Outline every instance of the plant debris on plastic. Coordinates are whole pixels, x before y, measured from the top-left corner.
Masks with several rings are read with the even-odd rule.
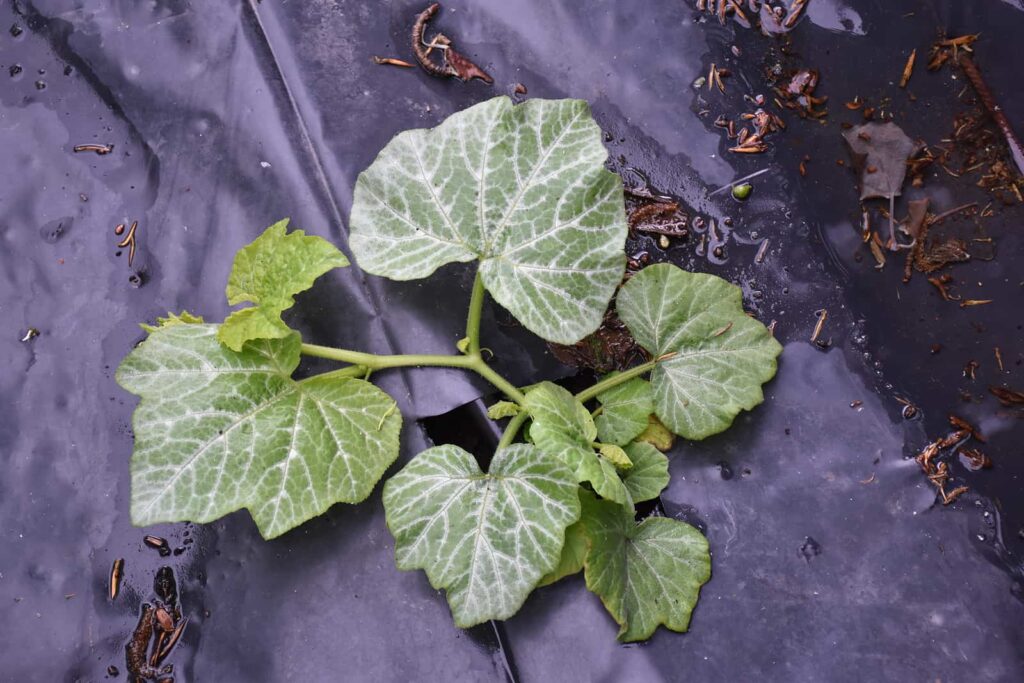
[[[0,137],[4,144],[0,223],[0,410],[0,542],[1,680],[351,681],[1020,680],[1024,675],[1024,308],[1024,92],[1019,88],[1024,7],[1016,0],[656,0],[650,3],[422,0],[359,6],[342,3],[116,3],[18,0],[0,4]],[[409,354],[472,359],[454,367],[390,367],[387,360]],[[477,336],[466,323],[478,266],[485,286]],[[559,130],[564,153],[541,159]]]

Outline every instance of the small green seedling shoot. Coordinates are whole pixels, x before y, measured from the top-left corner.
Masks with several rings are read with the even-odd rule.
[[[668,457],[650,442],[668,447],[674,436],[696,441],[727,429],[737,414],[763,401],[762,385],[774,375],[781,347],[762,324],[744,313],[740,289],[719,278],[664,264],[647,267],[624,283],[626,224],[622,180],[604,167],[607,154],[585,101],[536,99],[516,106],[503,96],[456,113],[431,130],[410,130],[397,135],[357,179],[348,244],[364,272],[396,280],[424,279],[449,262],[476,262],[464,338],[448,355],[383,355],[306,342],[280,316],[322,274],[348,265],[348,259],[331,243],[278,222],[237,253],[227,286],[228,302],[243,305],[217,325],[185,312],[160,319],[117,369],[118,383],[141,398],[133,417],[135,445],[131,463],[131,518],[139,526],[178,521],[208,522],[246,507],[264,538],[277,537],[338,504],[364,501],[400,455],[401,412],[398,402],[368,380],[370,373],[401,367],[462,369],[488,380],[504,397],[489,414],[509,421],[486,473],[469,453],[454,445],[438,445],[410,458],[383,486],[383,503],[399,569],[420,569],[446,594],[456,625],[465,627],[514,615],[534,588],[580,572],[618,624],[621,641],[645,640],[660,626],[685,631],[701,587],[710,577],[710,553],[705,535],[684,522],[655,516],[636,522],[635,504],[656,498],[669,483]],[[573,344],[597,329],[614,296],[617,313],[650,359],[575,394],[549,381],[520,390],[487,364],[480,336],[481,315],[488,295],[537,335],[554,343]],[[303,355],[333,360],[338,369],[296,381],[292,376]]]

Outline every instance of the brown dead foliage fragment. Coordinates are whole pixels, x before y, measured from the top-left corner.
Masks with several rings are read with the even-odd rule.
[[[580,369],[590,369],[600,374],[623,370],[639,362],[646,362],[648,358],[646,353],[634,340],[625,325],[610,308],[597,331],[573,345],[548,344],[552,354],[563,364]]]
[[[1004,406],[1011,407],[1017,407],[1024,406],[1024,393],[1007,387],[995,386],[990,386],[989,390]]]
[[[477,78],[490,85],[494,81],[489,74],[453,48],[451,39],[443,34],[436,34],[428,41],[424,36],[427,24],[431,21],[440,9],[440,3],[434,2],[418,14],[412,28],[411,38],[412,48],[418,62],[425,71],[434,76],[446,78],[454,77],[464,82]],[[443,55],[441,62],[437,62],[431,55],[434,50],[440,51]]]
[[[790,77],[779,82],[774,88],[776,94],[781,105],[788,109],[794,110],[803,118],[821,119],[827,116],[828,112],[824,107],[828,100],[827,96],[816,96],[815,92],[820,80],[818,69],[802,68],[794,72]]]
[[[955,63],[960,54],[965,51],[972,52],[971,46],[977,39],[980,34],[969,34],[951,38],[943,38],[935,42],[930,48],[928,70],[935,71],[951,60]]]
[[[978,449],[965,448],[961,448],[958,452],[961,461],[969,470],[976,471],[982,469],[990,469],[992,466],[992,461],[987,455]]]
[[[966,430],[959,430],[926,445],[915,458],[929,482],[935,487],[944,505],[952,503],[961,495],[969,489],[965,486],[957,487],[947,493],[946,486],[950,479],[949,467],[946,462],[936,461],[942,451],[970,437],[970,432]]]
[[[906,88],[912,74],[916,59],[916,48],[910,54],[905,65],[900,82],[900,88]]]
[[[409,62],[400,59],[387,57],[373,56],[372,59],[375,64],[382,65],[389,65],[407,68],[413,68],[416,66]]]
[[[940,276],[929,277],[928,282],[934,286],[938,291],[943,300],[948,301],[956,301],[960,300],[960,296],[954,296],[948,291],[947,286],[953,279],[949,274],[944,274]],[[905,277],[904,281],[909,279]]]

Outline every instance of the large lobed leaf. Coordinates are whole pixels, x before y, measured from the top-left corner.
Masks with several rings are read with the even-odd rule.
[[[471,454],[454,445],[437,446],[421,453],[385,484],[383,499],[388,527],[395,539],[396,564],[401,570],[424,569],[434,588],[445,589],[456,625],[466,628],[490,619],[503,619],[513,616],[539,581],[558,566],[567,528],[579,518],[580,506],[575,479],[565,465],[530,445],[518,444],[501,450],[494,456],[488,474],[484,474]]]
[[[307,236],[301,229],[287,234],[288,218],[272,225],[251,243],[237,251],[226,290],[227,297],[231,306],[248,301],[256,305],[232,312],[218,330],[218,339],[234,351],[241,351],[246,342],[254,339],[279,338],[287,337],[291,331],[281,318],[281,313],[293,305],[295,295],[310,288],[318,277],[335,268],[349,265],[347,258],[332,244],[317,236]]]
[[[629,504],[629,495],[613,463],[595,452],[593,444],[597,431],[589,411],[567,390],[550,382],[542,382],[527,392],[524,407],[530,414],[532,421],[529,430],[530,437],[542,451],[562,460],[573,471],[578,482],[590,482],[596,492],[603,497],[621,504]]]
[[[627,231],[621,179],[603,167],[607,154],[586,101],[534,99],[514,107],[509,97],[497,97],[452,115],[434,129],[405,131],[394,138],[357,180],[351,217],[350,246],[364,271],[398,280],[422,279],[444,264],[480,259],[480,273],[488,292],[530,330],[550,341],[571,345],[596,329],[625,269],[624,243]]]
[[[678,632],[686,630],[701,587],[710,577],[710,555],[707,540],[697,529],[683,522],[666,518],[650,517],[637,525],[630,512],[621,506],[597,499],[591,494],[581,490],[582,515],[581,521],[590,545],[585,562],[585,576],[587,587],[599,596],[606,608],[620,626],[619,640],[629,642],[643,640],[651,636],[660,624]]]
[[[716,276],[690,273],[670,264],[658,264],[642,269],[623,286],[617,297],[616,307],[619,315],[639,344],[656,356],[674,353],[673,357],[658,364],[651,376],[656,415],[674,432],[688,439],[701,439],[726,429],[741,410],[749,410],[764,400],[761,385],[773,377],[776,371],[776,359],[783,349],[763,324],[744,314],[740,288]]]
[[[293,332],[283,339],[263,339],[249,342],[239,354],[217,343],[217,324],[176,324],[155,329],[145,341],[125,358],[117,372],[117,382],[142,399],[134,414],[135,448],[131,465],[131,514],[133,523],[142,526],[161,522],[180,521],[207,522],[244,507],[249,509],[263,537],[273,538],[323,512],[336,502],[356,503],[365,499],[397,455],[401,418],[391,397],[365,381],[324,374],[298,383],[290,378],[299,360],[299,336]]]

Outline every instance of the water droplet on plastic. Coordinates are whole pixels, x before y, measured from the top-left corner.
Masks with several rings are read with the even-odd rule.
[[[816,540],[809,536],[806,536],[800,548],[800,554],[809,562],[812,558],[822,554],[822,547]]]
[[[730,465],[727,461],[720,461],[717,465],[719,469],[721,478],[726,481],[733,479],[734,473]]]
[[[45,81],[40,79],[35,82],[35,88],[38,90],[42,90],[46,89],[47,85]]]
[[[73,224],[73,217],[64,217],[49,222],[40,228],[40,236],[46,242],[51,244],[55,243],[69,231]]]

